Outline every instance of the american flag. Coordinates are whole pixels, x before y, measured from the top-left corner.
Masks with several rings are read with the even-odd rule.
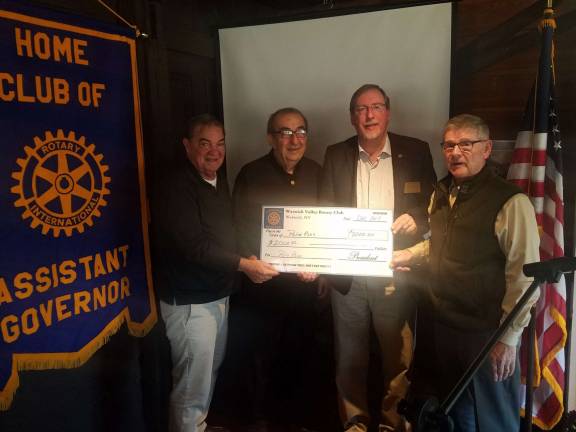
[[[562,148],[554,97],[554,82],[553,37],[555,25],[552,8],[547,8],[540,26],[542,33],[542,43],[538,74],[534,88],[524,115],[522,129],[518,134],[507,178],[522,187],[531,199],[534,206],[541,237],[540,253],[541,261],[564,256],[564,212],[563,193]],[[563,275],[560,282],[547,284],[541,289],[541,296],[536,308],[536,375],[533,408],[533,422],[542,429],[549,430],[561,419],[564,410],[563,403],[565,383],[565,357],[564,348],[567,337],[566,320],[566,287]]]

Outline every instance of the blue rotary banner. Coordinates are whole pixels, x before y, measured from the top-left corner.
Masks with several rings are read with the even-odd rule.
[[[19,383],[18,371],[28,369],[68,368],[80,366],[125,322],[131,335],[145,335],[156,321],[148,248],[144,170],[134,34],[122,28],[0,0],[0,178],[0,409],[8,409]]]

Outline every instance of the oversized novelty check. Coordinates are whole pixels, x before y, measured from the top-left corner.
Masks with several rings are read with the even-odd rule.
[[[325,274],[392,277],[392,271],[389,267],[393,248],[393,238],[391,230],[393,215],[391,210],[362,209],[337,207],[299,207],[263,206],[262,215],[261,259],[272,264],[279,272],[312,272]]]

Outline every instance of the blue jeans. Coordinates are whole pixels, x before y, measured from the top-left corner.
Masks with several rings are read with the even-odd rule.
[[[453,406],[449,414],[454,423],[454,432],[477,432],[475,403],[470,386],[463,393]]]
[[[449,414],[454,422],[454,432],[518,432],[520,422],[520,399],[519,395],[520,381],[520,366],[517,358],[514,375],[501,382],[495,382],[493,378],[491,362],[489,357],[482,365],[475,375],[468,387],[455,404]]]

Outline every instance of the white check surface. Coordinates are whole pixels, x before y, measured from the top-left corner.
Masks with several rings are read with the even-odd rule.
[[[391,230],[393,215],[391,210],[364,209],[335,207],[303,207],[263,206],[262,214],[261,259],[272,264],[279,272],[313,272],[321,274],[337,274],[344,275],[392,277],[392,271],[389,267],[393,248],[393,238]]]

